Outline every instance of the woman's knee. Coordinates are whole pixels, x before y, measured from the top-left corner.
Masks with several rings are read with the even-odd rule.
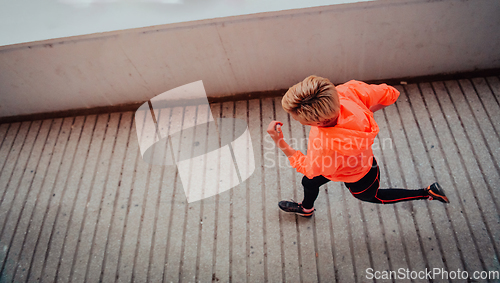
[[[305,195],[318,195],[319,191],[320,184],[319,184],[312,179],[308,179],[308,178],[304,176],[303,180],[302,178],[302,183]]]
[[[305,176],[304,175],[301,182],[304,188],[306,188],[314,186],[314,184],[313,179],[310,179]]]
[[[302,179],[302,185],[306,188],[318,188],[322,185],[330,181],[328,179],[321,175],[315,177],[311,179],[308,178],[304,175]]]
[[[354,197],[360,200],[365,202],[378,203],[383,203],[373,194],[366,194],[362,193],[360,194],[353,194]]]

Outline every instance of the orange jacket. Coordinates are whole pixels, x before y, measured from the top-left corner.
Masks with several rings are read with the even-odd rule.
[[[358,81],[352,80],[344,84],[336,86],[340,101],[340,111],[337,123],[334,127],[323,127],[311,126],[307,152],[307,156],[298,151],[288,158],[292,167],[309,178],[321,175],[333,181],[350,182],[355,182],[359,180],[370,170],[373,160],[372,144],[379,130],[378,126],[374,119],[373,114],[368,108],[377,104],[388,105],[393,104],[399,96],[399,91],[392,87],[385,84],[377,85],[371,85]]]

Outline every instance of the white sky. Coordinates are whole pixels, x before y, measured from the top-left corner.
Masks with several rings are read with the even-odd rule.
[[[109,31],[197,20],[265,12],[328,5],[353,2],[370,1],[368,0],[0,0],[0,46],[56,38]]]

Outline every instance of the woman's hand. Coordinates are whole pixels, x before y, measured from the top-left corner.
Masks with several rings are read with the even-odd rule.
[[[268,126],[267,131],[276,144],[283,152],[287,157],[289,157],[295,154],[296,150],[292,148],[285,142],[283,138],[283,134],[281,129],[282,123],[278,121],[272,121]]]
[[[281,125],[282,127],[283,123],[279,121],[273,121],[268,125],[267,132],[271,137],[274,141],[276,143],[277,143],[281,140],[283,140],[283,134],[281,130]]]

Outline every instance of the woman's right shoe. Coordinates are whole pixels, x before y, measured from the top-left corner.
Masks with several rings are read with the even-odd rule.
[[[426,188],[426,190],[429,196],[429,200],[431,200],[435,199],[440,201],[444,203],[449,203],[449,201],[440,185],[436,182]]]
[[[301,203],[297,203],[292,201],[279,201],[278,205],[280,209],[286,212],[294,213],[301,216],[306,217],[311,217],[314,213],[315,209],[313,207],[311,211],[307,210],[307,212],[306,212]]]

